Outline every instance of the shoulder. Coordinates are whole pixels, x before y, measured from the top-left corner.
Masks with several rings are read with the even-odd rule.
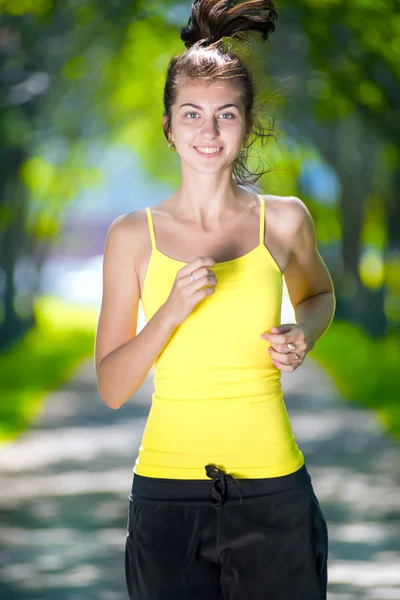
[[[114,219],[108,229],[105,246],[105,255],[112,255],[119,259],[123,256],[124,258],[129,259],[129,262],[133,261],[135,268],[139,263],[142,251],[147,239],[147,218],[145,209],[139,209],[129,213],[123,214]]]
[[[123,214],[114,219],[109,227],[107,237],[120,240],[126,243],[134,243],[134,240],[141,235],[144,228],[144,224],[147,222],[147,218],[145,209],[139,209],[129,213]]]
[[[109,230],[113,232],[117,232],[121,235],[125,234],[133,229],[137,229],[143,222],[146,217],[146,213],[145,209],[139,209],[134,211],[120,215],[113,220],[109,228]]]
[[[272,227],[278,232],[290,237],[295,237],[301,232],[307,231],[312,234],[314,233],[314,226],[312,217],[309,210],[304,202],[300,198],[293,196],[264,195],[266,210],[266,220],[271,222]]]

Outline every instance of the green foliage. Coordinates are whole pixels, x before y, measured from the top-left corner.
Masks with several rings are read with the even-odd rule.
[[[125,144],[136,152],[140,158],[145,169],[154,177],[174,185],[178,185],[178,172],[176,158],[169,149],[162,130],[163,103],[162,98],[167,66],[172,54],[183,49],[176,27],[166,25],[160,16],[153,16],[146,19],[133,21],[127,28],[121,47],[120,53],[116,56],[111,56],[102,64],[102,96],[106,101],[102,108],[102,113],[113,133],[112,141]]]
[[[325,368],[332,377],[345,402],[351,401],[376,411],[384,428],[400,442],[400,408],[398,384],[398,369],[400,358],[400,340],[398,335],[394,332],[377,340],[369,338],[360,328],[349,323],[334,320],[329,329],[319,341],[309,355]]]
[[[26,224],[26,231],[38,240],[55,238],[59,233],[59,228],[62,221],[62,215],[67,201],[72,200],[76,193],[77,187],[81,189],[98,185],[102,180],[102,175],[99,169],[82,165],[81,153],[78,148],[76,153],[71,152],[65,162],[60,165],[50,163],[38,156],[34,156],[28,159],[21,168],[20,175],[21,180],[31,192],[31,199]]]
[[[51,8],[53,4],[53,0],[0,0],[0,11],[13,16],[19,16],[27,14],[31,14],[39,16],[45,15]]]
[[[308,87],[310,96],[315,98],[314,110],[318,119],[327,120],[343,117],[357,111],[380,127],[385,127],[389,136],[391,124],[393,134],[399,131],[399,117],[398,96],[395,91],[400,79],[400,15],[396,9],[396,3],[385,0],[283,0],[281,4],[288,15],[292,12],[297,15],[303,31],[307,36],[310,57],[315,70],[314,83]],[[312,92],[319,89],[319,97]],[[379,116],[380,124],[376,123]]]
[[[97,311],[82,307],[70,305],[54,298],[39,298],[35,304],[35,315],[37,319],[37,327],[29,332],[8,352],[0,355],[1,388],[3,397],[0,406],[0,443],[11,440],[28,425],[41,409],[48,393],[58,388],[69,379],[82,360],[93,356]]]

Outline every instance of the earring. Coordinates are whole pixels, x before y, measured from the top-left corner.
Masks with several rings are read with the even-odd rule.
[[[175,145],[173,141],[169,140],[168,145],[171,149],[172,151],[176,151],[176,149]]]

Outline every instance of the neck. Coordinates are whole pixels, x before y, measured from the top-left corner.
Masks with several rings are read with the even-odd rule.
[[[172,197],[173,207],[173,212],[181,217],[187,216],[190,220],[198,222],[209,222],[218,221],[220,216],[225,215],[232,215],[243,211],[243,201],[249,194],[232,181],[231,170],[227,169],[222,173],[205,174],[190,170],[190,172],[183,170],[181,182],[180,186]]]

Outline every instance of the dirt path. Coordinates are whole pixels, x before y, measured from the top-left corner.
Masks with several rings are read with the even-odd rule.
[[[0,452],[0,598],[7,600],[125,600],[124,549],[128,495],[132,479],[132,469],[150,406],[152,387],[151,373],[133,399],[117,412],[107,408],[98,397],[92,360],[88,360],[64,389],[51,394],[42,413],[30,430]],[[329,580],[329,600],[398,600],[400,595],[400,449],[382,432],[376,419],[371,413],[341,403],[328,377],[309,358],[295,373],[282,373],[286,403],[297,440],[304,453],[314,487],[328,522],[330,537]]]

